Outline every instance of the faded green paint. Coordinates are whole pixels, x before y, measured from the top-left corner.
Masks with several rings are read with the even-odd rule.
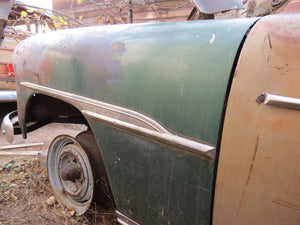
[[[50,34],[40,37],[36,37],[26,41],[29,48],[28,55],[23,58],[27,63],[24,68],[16,68],[24,71],[30,60],[35,62],[35,68],[30,70],[37,73],[35,78],[23,76],[19,79],[44,84],[51,87],[134,109],[150,116],[175,132],[216,145],[219,129],[220,121],[227,84],[237,50],[245,33],[254,20],[249,18],[242,20],[231,20],[167,23],[125,26],[117,26],[77,29]],[[44,64],[51,64],[51,70]],[[32,55],[37,51],[37,55]]]
[[[99,143],[105,162],[113,193],[119,211],[141,224],[209,224],[210,213],[211,189],[212,179],[213,175],[214,161],[210,161],[145,139],[107,127],[100,125],[96,123],[92,123],[92,128],[97,135]]]
[[[240,44],[246,32],[256,19],[244,19],[240,20],[224,20],[147,24],[124,26],[112,26],[80,29],[58,32],[39,37],[35,37],[25,41],[16,53],[16,70],[18,82],[23,81],[31,82],[129,108],[148,115],[176,133],[217,146],[225,95],[233,64]],[[214,162],[197,156],[110,128],[89,120],[103,153],[105,163],[118,210],[142,224],[210,224]],[[27,99],[21,97],[26,91],[19,91],[21,119]]]

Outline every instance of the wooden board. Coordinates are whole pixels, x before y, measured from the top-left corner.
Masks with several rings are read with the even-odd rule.
[[[15,81],[15,77],[11,77],[7,75],[3,74],[0,74],[0,90],[15,90],[16,88]]]

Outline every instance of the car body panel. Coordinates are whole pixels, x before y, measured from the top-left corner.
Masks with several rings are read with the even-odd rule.
[[[69,92],[121,106],[134,109],[151,117],[163,124],[167,128],[180,134],[204,141],[213,145],[217,143],[221,114],[228,81],[237,50],[245,33],[256,19],[246,19],[244,20],[236,20],[208,22],[168,23],[140,25],[103,27],[80,29],[58,32],[28,39],[20,45],[21,52],[17,50],[15,56],[16,74],[20,73],[18,82],[26,81]],[[193,118],[198,118],[196,123]]]
[[[215,164],[215,154],[210,154],[211,150],[215,152],[217,147],[227,89],[238,50],[248,29],[254,24],[257,19],[241,19],[243,20],[205,21],[133,25],[78,29],[74,30],[58,32],[28,39],[17,48],[14,55],[15,71],[18,84],[18,101],[19,123],[26,136],[25,121],[28,103],[33,94],[43,94],[58,98],[75,106],[87,119],[95,135],[102,153],[118,212],[142,224],[210,224]]]
[[[213,224],[245,224],[300,224],[300,194],[299,190],[300,182],[300,141],[299,137],[300,129],[300,114],[299,110],[300,90],[299,86],[300,82],[299,72],[300,68],[299,60],[300,56],[300,14],[283,14],[262,18],[250,32],[244,44],[233,81],[226,112],[219,159],[214,206]]]

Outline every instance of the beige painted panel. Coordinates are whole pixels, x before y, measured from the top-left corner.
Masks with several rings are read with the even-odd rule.
[[[213,220],[213,225],[252,225],[256,224],[271,225],[281,224],[286,225],[300,225],[300,111],[256,103],[257,97],[263,92],[277,95],[300,98],[300,14],[289,14],[285,15],[276,15],[263,18],[256,24],[249,34],[242,51],[233,81],[226,113],[221,145],[216,185]]]

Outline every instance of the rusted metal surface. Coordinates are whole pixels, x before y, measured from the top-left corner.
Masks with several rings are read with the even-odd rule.
[[[299,74],[300,68],[299,60],[300,56],[300,14],[284,14],[263,18],[256,24],[249,34],[241,53],[229,98],[222,138],[215,194],[213,224],[218,225],[223,224],[242,225],[265,224],[279,224],[300,225],[300,165],[299,161],[300,155],[300,115],[299,111],[285,107],[274,107],[274,104],[262,104],[267,96],[259,96],[264,92],[279,96],[291,97],[295,100],[300,98],[300,78]],[[283,98],[285,102],[290,99]]]

